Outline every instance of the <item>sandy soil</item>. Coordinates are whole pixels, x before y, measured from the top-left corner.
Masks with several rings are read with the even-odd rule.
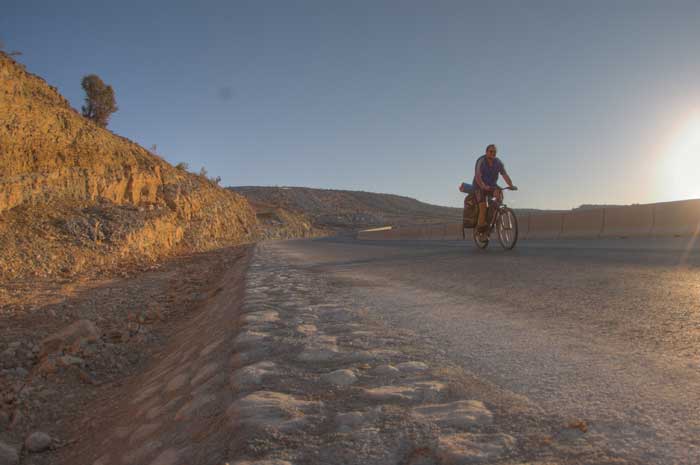
[[[83,463],[78,457],[104,425],[114,423],[117,412],[109,408],[131,394],[129,388],[140,373],[146,371],[169,345],[178,342],[177,335],[189,326],[209,301],[221,291],[222,281],[227,278],[227,286],[236,292],[236,282],[242,283],[251,247],[245,246],[177,258],[144,270],[125,270],[120,278],[84,278],[78,281],[44,280],[18,281],[1,285],[0,326],[0,443],[18,450],[23,449],[21,462],[34,464]],[[45,339],[76,322],[85,320],[95,324],[98,338],[47,354]],[[48,450],[40,454],[28,454],[27,447],[21,448],[30,434],[39,430],[52,437]],[[236,304],[236,296],[230,299],[231,306]]]

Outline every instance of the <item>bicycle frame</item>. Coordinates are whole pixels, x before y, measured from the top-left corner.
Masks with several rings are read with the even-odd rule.
[[[499,188],[486,199],[488,207],[487,211],[488,219],[486,231],[480,232],[478,228],[474,228],[473,233],[473,237],[476,244],[481,250],[488,246],[489,240],[494,231],[498,231],[498,240],[505,249],[510,250],[514,247],[517,242],[518,233],[517,228],[517,218],[511,210],[504,202],[503,190],[515,190],[510,188]],[[503,221],[504,215],[508,215],[508,221]],[[510,232],[514,229],[514,233]]]
[[[495,195],[489,197],[488,201],[488,205],[487,216],[493,208],[493,214],[490,222],[488,230],[485,234],[490,235],[494,228],[497,222],[502,211],[506,209],[507,205],[503,202],[504,198],[503,189],[499,189],[500,193],[500,197]]]

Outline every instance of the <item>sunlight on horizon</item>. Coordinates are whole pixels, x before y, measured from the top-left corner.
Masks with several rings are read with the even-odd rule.
[[[661,175],[657,181],[661,183],[660,190],[668,200],[679,200],[693,198],[700,198],[700,182],[697,177],[700,170],[700,111],[696,111],[690,117],[685,119],[672,134],[669,140],[669,144],[664,151],[661,162],[662,166]]]

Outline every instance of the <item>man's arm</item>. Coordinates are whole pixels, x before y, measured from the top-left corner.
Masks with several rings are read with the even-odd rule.
[[[476,165],[475,172],[475,178],[476,182],[480,189],[484,190],[485,191],[492,191],[491,187],[486,184],[485,183],[482,178],[481,172],[481,168],[484,161],[483,157],[479,160]]]
[[[511,179],[505,169],[505,166],[501,163],[500,173],[508,185],[509,187],[513,188],[514,186]]]
[[[514,187],[511,179],[507,173],[502,174],[502,175],[504,179],[510,188]]]

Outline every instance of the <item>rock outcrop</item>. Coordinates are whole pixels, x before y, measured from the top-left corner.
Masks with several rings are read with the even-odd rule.
[[[330,235],[332,231],[322,228],[314,226],[313,221],[305,213],[282,208],[248,199],[248,200],[255,212],[260,229],[260,238],[266,240],[273,240],[295,238],[310,238]]]
[[[137,144],[96,125],[71,108],[68,101],[42,79],[26,71],[22,65],[0,51],[0,247],[3,251],[0,261],[0,279],[33,275],[71,274],[91,267],[114,268],[128,261],[154,260],[181,251],[203,251],[222,246],[255,240],[258,236],[257,219],[247,200],[234,192],[221,188],[206,178],[179,170]]]

